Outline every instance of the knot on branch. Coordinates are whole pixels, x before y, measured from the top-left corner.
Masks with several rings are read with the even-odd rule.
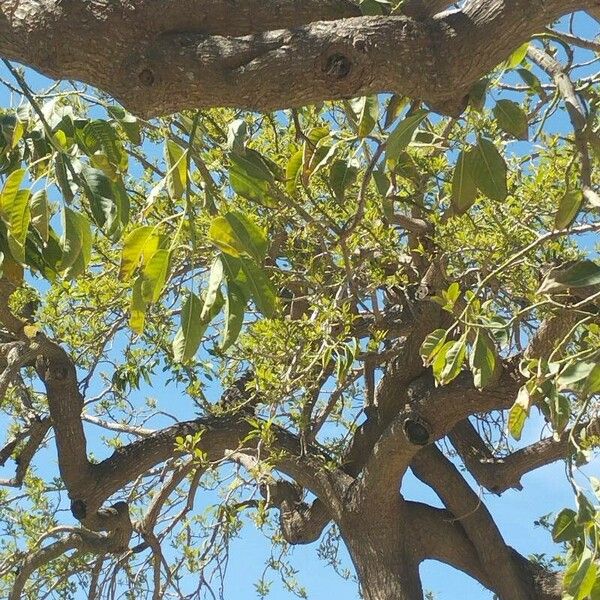
[[[403,431],[406,438],[411,444],[419,446],[424,446],[430,443],[431,439],[431,428],[428,422],[424,419],[417,415],[411,415],[405,419],[403,423]]]
[[[294,545],[314,543],[320,536],[329,519],[323,506],[317,499],[312,506],[302,501],[302,491],[297,485],[283,480],[279,480],[261,484],[260,489],[261,495],[273,506],[279,509],[279,516],[280,526],[283,536],[287,542]]]
[[[70,509],[74,518],[80,521],[84,520],[87,515],[87,506],[85,502],[81,499],[75,499],[71,501]]]
[[[329,77],[336,80],[345,79],[350,73],[352,69],[352,62],[350,58],[343,54],[337,52],[328,56],[326,59],[322,69],[325,74]]]
[[[154,74],[151,69],[145,68],[138,74],[138,78],[141,84],[146,87],[152,86],[155,80]]]

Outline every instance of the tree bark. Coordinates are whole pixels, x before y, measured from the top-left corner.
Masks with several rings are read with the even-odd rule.
[[[461,10],[444,12],[432,18],[388,17],[356,17],[356,6],[344,0],[308,1],[300,11],[293,0],[260,1],[176,0],[158,3],[151,0],[98,0],[94,2],[49,0],[42,3],[31,0],[5,0],[0,7],[0,55],[34,67],[53,78],[70,78],[90,83],[105,90],[134,112],[149,117],[185,109],[228,106],[265,111],[382,92],[394,92],[425,101],[440,112],[456,115],[464,110],[469,87],[539,29],[563,15],[581,9],[595,10],[600,6],[600,0],[470,0]]]

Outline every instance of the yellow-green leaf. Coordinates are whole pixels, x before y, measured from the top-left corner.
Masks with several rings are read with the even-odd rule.
[[[583,194],[581,190],[570,190],[563,195],[559,203],[558,209],[555,216],[555,229],[563,229],[569,227],[575,220],[580,210],[583,203]]]
[[[158,249],[160,238],[155,226],[140,226],[128,234],[125,238],[121,257],[121,261],[119,273],[119,279],[126,280],[130,278],[138,266],[146,264]]]
[[[509,412],[508,419],[508,431],[515,440],[520,440],[525,422],[529,414],[531,402],[529,393],[526,387],[522,386],[519,392],[516,400]]]
[[[170,139],[165,141],[165,158],[168,170],[167,175],[167,188],[172,198],[177,199],[182,198],[185,192],[187,184],[187,151]]]

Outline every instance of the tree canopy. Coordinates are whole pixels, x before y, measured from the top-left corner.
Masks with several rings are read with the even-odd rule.
[[[339,544],[350,554],[362,596],[368,600],[424,599],[418,564],[436,559],[470,575],[502,600],[600,600],[600,480],[578,470],[596,457],[600,439],[600,175],[600,71],[596,1],[469,0],[454,7],[445,1],[205,0],[81,2],[5,0],[0,7],[0,84],[13,98],[0,108],[0,418],[7,431],[0,447],[0,596],[10,598],[227,598],[221,584],[231,541],[252,520],[282,553],[271,565],[298,597],[305,593],[284,557],[288,545],[313,544],[335,569]],[[508,545],[486,505],[486,496],[520,488],[524,474],[561,460],[574,493],[573,505],[542,520],[557,545],[557,557],[526,557]],[[408,470],[439,497],[445,508],[408,500],[399,492]],[[214,499],[208,512],[197,509],[201,494]],[[45,81],[18,61],[60,81]],[[264,580],[256,591],[269,595]]]

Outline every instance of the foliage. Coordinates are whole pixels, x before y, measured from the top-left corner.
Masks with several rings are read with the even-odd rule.
[[[227,411],[215,397],[251,367],[250,389],[260,395],[260,415],[339,456],[361,417],[371,369],[382,370],[401,342],[399,314],[425,299],[442,307],[444,325],[430,330],[419,352],[441,386],[469,371],[478,390],[493,387],[507,359],[517,360],[524,382],[502,430],[497,428],[490,443],[515,449],[534,406],[557,437],[568,436],[567,458],[578,510],[564,509],[554,523],[553,540],[567,545],[565,597],[580,600],[599,597],[598,495],[593,501],[572,471],[590,459],[600,434],[597,427],[583,427],[597,415],[600,386],[600,266],[589,235],[598,232],[598,92],[596,75],[578,90],[587,107],[585,149],[565,130],[568,114],[558,106],[553,83],[527,53],[527,44],[471,95],[471,107],[458,119],[443,117],[414,102],[393,96],[370,97],[263,115],[220,109],[183,113],[149,121],[139,119],[91,89],[60,87],[32,93],[19,72],[13,82],[24,94],[1,112],[0,252],[3,277],[19,288],[10,300],[13,313],[66,348],[77,366],[91,424],[109,424],[90,446],[99,455],[168,422],[167,412],[178,419]],[[224,567],[229,540],[240,532],[245,509],[276,543],[270,568],[279,571],[293,593],[306,597],[285,557],[286,546],[257,491],[257,482],[271,473],[268,462],[252,474],[210,463],[199,449],[202,437],[178,440],[178,450],[191,453],[208,472],[184,478],[164,506],[172,574],[164,581],[175,589],[186,572],[205,587]],[[1,595],[8,595],[14,558],[62,521],[62,482],[35,460],[24,481],[24,497],[1,492],[2,505],[11,505],[11,513],[2,513]],[[51,588],[66,599],[95,577],[95,558],[82,554],[47,563],[31,577],[28,598]],[[9,441],[48,409],[32,370],[22,382],[13,382],[3,402]],[[145,594],[154,585],[145,558],[132,553],[125,559],[106,558],[131,597]],[[544,355],[528,354],[525,349],[544,320],[567,312],[572,324]],[[162,476],[159,471],[129,485],[126,494],[140,518]],[[206,514],[182,509],[199,484],[216,499]],[[153,390],[164,387],[172,401],[153,399]],[[424,285],[426,272],[441,272],[441,281]],[[96,582],[107,593],[116,584],[107,576]],[[258,595],[268,595],[266,578],[257,584]],[[597,169],[586,181],[585,160]],[[329,562],[333,541],[323,544]],[[269,430],[254,432],[269,443]],[[546,49],[561,47],[544,39]]]

